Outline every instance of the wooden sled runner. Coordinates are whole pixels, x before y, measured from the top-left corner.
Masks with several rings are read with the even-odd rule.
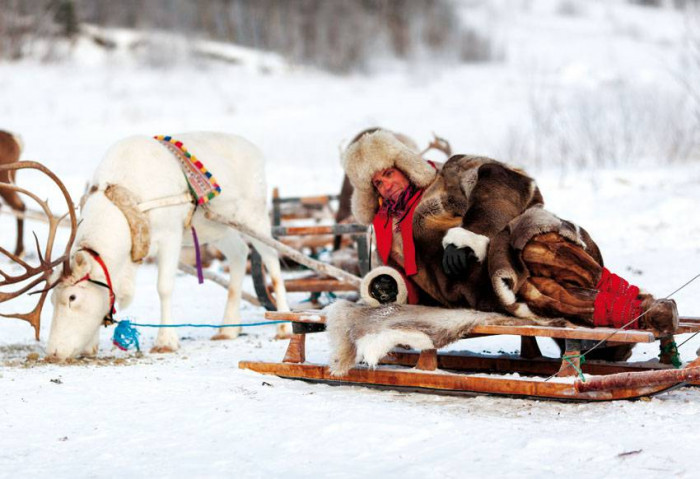
[[[382,360],[381,365],[374,369],[356,366],[343,376],[332,376],[327,365],[307,363],[305,359],[305,339],[307,334],[325,331],[325,317],[317,311],[286,313],[266,312],[266,320],[292,320],[294,333],[282,362],[276,363],[249,361],[240,361],[240,368],[281,377],[334,384],[352,384],[448,394],[485,394],[573,401],[603,401],[638,398],[657,394],[683,384],[700,385],[700,357],[683,369],[675,369],[670,364],[658,363],[640,363],[592,361],[581,364],[578,358],[580,353],[599,341],[609,340],[608,345],[624,343],[651,343],[657,340],[653,333],[639,330],[615,332],[611,329],[604,328],[479,325],[465,338],[500,334],[521,336],[522,344],[520,357],[495,357],[465,352],[441,354],[434,349],[417,352],[394,351]],[[564,359],[542,358],[535,337],[562,338],[566,344]],[[700,331],[700,318],[681,318],[678,334]],[[588,375],[585,382],[576,379],[578,368]],[[660,338],[670,342],[673,338]]]

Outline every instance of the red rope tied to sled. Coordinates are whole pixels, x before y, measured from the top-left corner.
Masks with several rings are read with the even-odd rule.
[[[604,268],[596,288],[600,291],[595,299],[593,318],[595,326],[608,326],[616,328],[620,328],[626,325],[630,328],[638,329],[638,317],[642,315],[641,300],[637,299],[639,292],[639,287],[632,285],[621,277]]]

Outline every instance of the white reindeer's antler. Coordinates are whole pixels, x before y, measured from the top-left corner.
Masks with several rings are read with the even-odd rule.
[[[46,281],[46,288],[38,292],[41,296],[34,309],[28,313],[0,314],[4,317],[21,319],[29,322],[35,330],[36,339],[39,340],[39,332],[41,312],[48,292],[56,283],[51,284],[50,280],[54,268],[62,263],[64,276],[70,274],[70,251],[76,235],[77,227],[74,204],[66,188],[56,175],[43,165],[35,162],[22,161],[0,166],[0,170],[7,170],[14,171],[22,169],[35,169],[47,175],[60,189],[66,202],[70,219],[71,232],[63,255],[56,259],[52,259],[52,252],[58,227],[63,217],[55,217],[48,206],[47,201],[43,201],[35,194],[25,189],[10,183],[0,183],[0,189],[11,190],[28,196],[39,205],[48,219],[49,227],[49,232],[43,254],[38,239],[34,234],[39,264],[34,267],[19,257],[0,247],[0,253],[19,265],[24,271],[16,276],[0,270],[0,288],[19,284],[30,281],[17,289],[9,292],[0,291],[0,303],[13,299],[27,292],[42,282]]]

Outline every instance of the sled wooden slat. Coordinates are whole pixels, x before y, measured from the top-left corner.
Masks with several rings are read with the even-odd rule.
[[[633,343],[650,343],[655,341],[654,333],[642,331],[617,331],[607,328],[566,328],[539,326],[511,326],[489,325],[478,325],[472,330],[472,334],[501,335],[505,334],[510,335],[530,336],[587,340],[602,340],[611,339],[616,342]]]
[[[700,331],[700,318],[682,317],[679,320],[679,325],[678,329],[673,334],[681,334],[692,333]]]
[[[464,352],[447,352],[437,354],[437,365],[439,369],[457,371],[466,371],[488,373],[499,373],[503,374],[512,373],[531,375],[551,376],[560,369],[562,362],[560,358],[550,358],[546,357],[530,358],[511,356],[493,356]],[[629,372],[637,372],[664,369],[672,369],[672,366],[661,366],[657,364],[620,362],[614,363],[599,361],[586,361],[580,367],[585,374],[604,375]],[[380,364],[415,367],[421,354],[414,351],[406,351],[394,350],[381,360]]]
[[[655,341],[655,337],[653,333],[646,331],[618,331],[608,328],[573,328],[538,326],[514,326],[492,325],[476,325],[469,336],[484,335],[513,335],[588,340],[605,340],[610,339],[616,342],[625,343],[651,343]],[[265,313],[265,318],[269,320],[286,320],[303,323],[325,323],[325,316],[318,311],[286,312],[275,312],[269,311]]]
[[[317,310],[309,310],[305,311],[292,311],[288,312],[266,311],[264,316],[266,320],[283,321],[289,321],[303,323],[325,324],[325,315]]]
[[[294,236],[317,235],[329,235],[352,234],[365,234],[367,230],[367,226],[356,224],[341,224],[337,225],[326,225],[304,226],[276,226],[271,229],[274,236]]]
[[[530,397],[580,401],[607,401],[619,399],[631,399],[655,394],[668,389],[667,385],[603,391],[579,392],[575,389],[573,382],[548,381],[516,378],[505,379],[496,377],[455,374],[442,371],[434,372],[381,367],[374,370],[362,367],[355,367],[344,376],[332,376],[327,366],[306,363],[300,364],[241,361],[238,367],[264,374],[276,375],[280,377],[341,384],[359,384],[365,386],[378,386],[394,388],[407,388],[413,390],[425,390],[432,392],[479,394],[490,394],[520,397]]]
[[[351,284],[331,278],[326,278],[315,277],[311,278],[302,278],[286,280],[285,283],[286,292],[314,292],[337,291],[357,291],[357,287]]]
[[[291,197],[283,197],[285,198],[274,197],[272,202],[277,204],[298,202],[304,204],[315,205],[325,205],[334,200],[338,200],[338,195],[321,195],[319,196]]]

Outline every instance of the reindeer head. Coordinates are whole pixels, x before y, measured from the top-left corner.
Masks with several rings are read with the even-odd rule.
[[[110,288],[106,287],[105,272],[89,251],[79,250],[72,256],[70,274],[62,276],[52,294],[53,316],[47,348],[47,359],[60,361],[81,356],[93,357],[97,354],[99,342],[99,329],[114,304]]]

